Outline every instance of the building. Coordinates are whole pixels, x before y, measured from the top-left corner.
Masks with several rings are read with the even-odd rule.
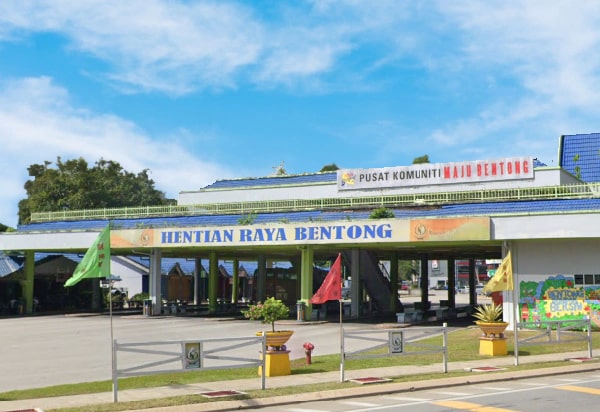
[[[163,257],[207,260],[207,295],[211,312],[218,310],[219,261],[232,261],[232,284],[239,282],[239,261],[257,262],[253,284],[257,301],[282,291],[267,290],[268,261],[289,262],[295,276],[295,296],[306,304],[316,288],[315,262],[330,262],[339,253],[343,254],[345,278],[350,278],[351,317],[362,316],[367,299],[370,309],[380,313],[392,313],[404,310],[397,298],[397,263],[399,259],[420,261],[422,297],[420,311],[429,309],[427,292],[433,280],[431,262],[448,261],[447,285],[450,292],[465,278],[473,304],[476,284],[480,281],[476,262],[502,258],[511,250],[517,293],[504,293],[505,317],[509,320],[537,317],[544,319],[571,319],[589,315],[595,324],[600,324],[597,290],[600,286],[600,262],[596,252],[600,239],[600,183],[600,134],[560,136],[559,141],[559,164],[555,167],[546,166],[530,156],[370,169],[346,169],[335,172],[246,179],[221,180],[201,189],[181,192],[178,203],[169,210],[145,208],[132,218],[130,209],[122,217],[117,210],[99,211],[88,220],[80,220],[69,212],[33,214],[32,223],[0,236],[0,250],[21,250],[28,259],[33,253],[55,251],[81,253],[91,244],[100,229],[111,223],[111,242],[115,254],[125,256],[141,251],[149,256],[149,293],[157,311],[164,295],[159,274]],[[34,271],[25,264],[26,277],[22,284],[29,310]],[[382,206],[393,213],[393,218],[370,219],[372,212]],[[233,287],[231,300],[237,301],[239,287]],[[454,307],[453,293],[449,293],[447,305]],[[458,261],[469,261],[469,273],[464,273],[465,265]],[[383,271],[381,262],[388,262],[389,270]]]

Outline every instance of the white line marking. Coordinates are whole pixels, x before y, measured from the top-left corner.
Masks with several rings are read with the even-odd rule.
[[[536,382],[522,382],[521,385],[530,386],[546,386],[546,383]]]
[[[481,389],[495,391],[509,391],[513,390],[513,388],[499,387],[481,387]]]
[[[471,396],[472,394],[473,393],[457,392],[452,392],[436,391],[435,393],[444,395],[453,396]]]
[[[412,397],[392,396],[384,396],[381,398],[389,400],[405,401],[422,402],[427,402],[432,400],[434,398],[422,398]]]
[[[340,403],[352,406],[363,407],[373,407],[380,406],[380,404],[363,402],[349,401],[342,401]]]

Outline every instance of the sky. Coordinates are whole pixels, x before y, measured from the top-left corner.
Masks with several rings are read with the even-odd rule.
[[[18,202],[24,198],[29,165],[83,158],[92,166],[100,159],[116,161],[129,173],[148,170],[156,188],[175,200],[181,191],[195,191],[220,179],[269,176],[281,164],[289,175],[316,172],[332,162],[341,168],[374,168],[410,165],[414,158],[427,154],[432,163],[531,156],[551,166],[556,166],[560,135],[600,132],[597,122],[600,104],[600,7],[596,0],[553,0],[426,1],[412,0],[201,1],[183,0],[1,0],[0,5],[0,224],[17,227]]]

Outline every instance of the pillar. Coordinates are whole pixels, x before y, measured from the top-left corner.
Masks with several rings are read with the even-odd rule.
[[[218,261],[217,254],[214,250],[209,253],[209,269],[208,296],[209,304],[208,309],[209,313],[216,313],[218,309],[217,297],[218,293],[218,284],[219,280],[218,271]]]
[[[360,249],[351,249],[351,266],[350,270],[351,274],[351,285],[350,289],[351,303],[351,317],[355,318],[361,316],[362,291],[362,287],[360,279]]]
[[[313,276],[314,254],[314,250],[310,247],[301,247],[300,278],[300,300],[306,304],[305,313],[305,319],[310,320],[312,317],[312,306],[309,302],[313,295]]]
[[[429,310],[429,272],[428,259],[428,255],[423,255],[420,260],[421,268],[420,272],[421,274],[421,306],[423,310]]]
[[[476,286],[477,282],[476,281],[475,260],[471,258],[469,261],[469,305],[476,305],[477,303]]]
[[[256,290],[256,300],[259,302],[264,302],[266,298],[266,255],[259,255],[258,259],[258,263],[256,285],[255,284]]]
[[[234,258],[233,263],[233,269],[232,286],[232,290],[231,303],[235,305],[237,304],[239,297],[239,260]]]
[[[29,314],[33,312],[33,302],[34,284],[35,262],[35,252],[30,250],[25,251],[25,262],[24,271],[25,279],[21,281],[22,297],[24,301],[24,305],[23,312]]]
[[[194,261],[193,283],[194,285],[194,305],[196,305],[200,304],[200,281],[201,263],[201,259],[197,257]]]
[[[456,267],[454,258],[450,258],[448,261],[448,288],[447,292],[448,307],[454,311],[456,304],[455,294],[456,290]]]
[[[396,313],[399,311],[398,302],[398,255],[395,251],[391,256],[390,261],[390,278],[391,288],[390,305],[390,309],[392,313]]]
[[[156,248],[151,250],[150,258],[149,279],[149,294],[152,301],[152,315],[160,315],[162,310],[162,290],[161,267],[162,250]]]

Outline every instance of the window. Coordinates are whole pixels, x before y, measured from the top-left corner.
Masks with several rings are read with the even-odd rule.
[[[600,274],[575,274],[574,277],[575,281],[575,285],[583,286],[586,285],[600,285]]]

